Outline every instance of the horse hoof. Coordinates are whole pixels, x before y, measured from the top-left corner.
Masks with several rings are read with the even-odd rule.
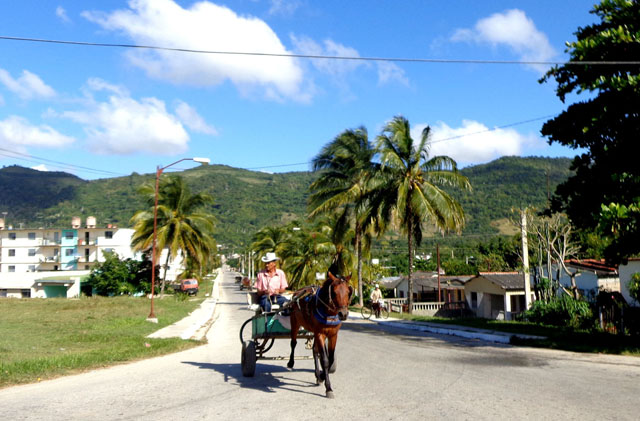
[[[326,393],[326,397],[330,399],[334,399],[335,397],[333,391],[327,391]]]
[[[294,363],[293,362],[289,362],[287,365],[288,368],[291,369],[294,367]]]
[[[316,378],[316,385],[318,385],[318,386],[322,384],[323,382],[323,380],[319,378]]]

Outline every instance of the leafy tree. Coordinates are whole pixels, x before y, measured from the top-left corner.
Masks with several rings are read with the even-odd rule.
[[[310,187],[312,193],[309,199],[311,217],[321,214],[335,213],[334,238],[339,237],[348,230],[348,224],[353,226],[357,266],[358,293],[360,304],[362,306],[362,253],[363,237],[371,226],[373,221],[372,212],[368,199],[371,178],[376,174],[373,158],[375,154],[375,150],[369,141],[366,128],[361,127],[355,130],[347,130],[338,135],[335,139],[323,147],[321,151],[313,160],[313,167],[315,171],[324,170],[318,178]]]
[[[158,194],[157,223],[157,251],[168,249],[161,289],[161,294],[164,292],[168,263],[180,253],[188,260],[191,259],[192,263],[201,266],[205,264],[211,255],[217,252],[213,232],[215,218],[209,214],[198,210],[213,201],[212,197],[205,193],[191,194],[190,188],[185,184],[182,177],[172,175],[161,177]],[[155,185],[147,182],[139,190],[140,194],[145,197],[150,209],[138,211],[131,220],[134,226],[135,232],[132,239],[133,250],[150,250],[153,242],[153,211],[155,192]]]
[[[281,251],[282,263],[283,269],[288,276],[291,288],[296,288],[317,283],[316,276],[317,273],[325,273],[331,264],[336,254],[336,249],[330,238],[330,234],[326,226],[319,229],[312,229],[302,228],[293,232],[282,246]]]
[[[540,81],[544,82],[553,78],[557,83],[556,94],[564,103],[569,94],[587,94],[585,99],[568,106],[561,114],[543,125],[542,134],[548,137],[550,143],[556,142],[576,149],[581,148],[587,150],[573,160],[572,168],[576,173],[557,188],[554,209],[566,211],[574,226],[584,230],[595,230],[602,204],[616,203],[625,206],[634,203],[640,196],[640,167],[637,161],[638,140],[640,136],[640,68],[637,64],[640,59],[640,2],[633,0],[604,0],[593,8],[592,13],[600,18],[600,22],[577,29],[575,41],[567,44],[571,62],[551,69]],[[614,241],[611,246],[619,251],[609,251],[608,255],[619,260],[621,256],[640,251],[640,242],[620,244]]]
[[[120,260],[115,252],[103,252],[106,261],[94,265],[85,283],[88,286],[98,295],[109,296],[125,294],[133,294],[139,292],[150,292],[150,283],[151,263],[146,254],[141,262],[133,259]]]
[[[407,236],[408,252],[408,288],[409,312],[413,308],[413,283],[412,279],[414,247],[421,244],[424,222],[432,223],[441,231],[450,230],[460,232],[464,225],[464,214],[461,205],[440,187],[446,186],[467,189],[471,188],[467,178],[458,173],[456,161],[446,156],[429,157],[429,146],[430,126],[424,129],[418,142],[411,137],[409,121],[403,117],[397,116],[385,126],[382,133],[377,139],[377,145],[381,158],[380,183],[377,189],[377,196],[373,199],[383,221],[395,221]]]
[[[628,283],[628,289],[631,296],[636,302],[636,303],[640,303],[640,273],[634,273],[631,277],[630,281]]]
[[[638,238],[640,238],[640,197],[627,206],[616,203],[611,203],[608,205],[601,205],[601,212],[599,218],[599,232],[605,236],[609,242],[608,247],[605,248],[605,255],[609,260],[622,262],[627,260],[627,258],[640,252],[640,246],[638,246]]]

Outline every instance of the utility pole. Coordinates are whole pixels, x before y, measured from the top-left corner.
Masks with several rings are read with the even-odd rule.
[[[529,269],[528,249],[527,230],[527,226],[526,209],[521,210],[521,228],[522,244],[523,266],[524,283],[525,295],[525,310],[528,310],[531,304],[530,278]]]
[[[440,273],[440,261],[439,244],[437,244],[437,270],[438,290],[438,302],[440,302],[442,301],[441,296],[441,292]]]

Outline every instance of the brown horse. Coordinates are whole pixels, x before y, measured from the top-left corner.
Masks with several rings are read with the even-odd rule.
[[[310,332],[314,333],[313,353],[315,368],[316,384],[321,384],[324,380],[326,389],[326,397],[333,398],[334,396],[329,377],[329,373],[335,371],[335,351],[338,334],[342,321],[346,320],[349,312],[348,307],[354,290],[349,284],[350,276],[346,278],[337,277],[328,271],[328,278],[319,289],[315,287],[307,287],[295,292],[290,306],[291,312],[291,350],[290,359],[287,365],[291,369],[294,365],[294,352],[297,342],[296,337],[301,326]]]

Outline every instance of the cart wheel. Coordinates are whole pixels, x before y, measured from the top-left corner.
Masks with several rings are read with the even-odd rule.
[[[261,355],[264,354],[271,349],[276,339],[272,338],[268,338],[266,339],[256,339],[255,341],[256,345],[256,349]]]
[[[248,341],[252,340],[252,328],[251,323],[253,319],[252,317],[244,322],[240,330],[239,335],[241,344],[243,344]],[[247,331],[245,333],[245,329],[246,327]]]
[[[252,341],[247,341],[243,343],[242,350],[241,361],[242,373],[244,377],[253,377],[255,373],[256,363],[256,358],[255,343]]]

